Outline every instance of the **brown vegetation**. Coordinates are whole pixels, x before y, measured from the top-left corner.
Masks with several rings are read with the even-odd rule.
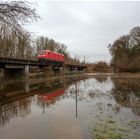
[[[107,62],[103,61],[97,61],[99,62],[91,63],[87,64],[88,70],[88,72],[104,72],[102,73],[106,72],[104,73],[108,72],[111,72],[111,68]]]
[[[118,69],[120,73],[121,72],[139,72],[140,70],[140,27],[136,27],[132,29],[128,35],[125,35],[121,37],[114,41],[112,45],[109,45],[109,50],[112,56],[111,65]]]
[[[29,32],[28,32],[22,27],[23,23],[27,23],[31,21],[32,20],[36,20],[40,17],[39,16],[36,12],[36,10],[30,7],[31,3],[23,1],[14,1],[8,2],[0,2],[0,57],[10,57],[32,59],[37,59],[38,51],[48,49],[52,51],[60,53],[65,55],[65,59],[67,63],[72,63],[76,64],[81,62],[76,58],[72,58],[67,50],[67,46],[64,44],[57,42],[54,40],[47,37],[40,36],[35,39],[32,38]]]
[[[1,34],[0,35],[0,56],[3,57],[7,57],[24,58],[31,58],[33,54],[33,49],[31,45],[31,39],[30,35],[27,31],[23,30],[21,30],[22,34],[22,36],[17,36],[13,30],[11,30],[11,29],[8,25],[4,24],[1,24],[0,29]]]

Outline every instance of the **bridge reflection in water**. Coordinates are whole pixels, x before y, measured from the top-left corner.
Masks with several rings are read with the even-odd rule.
[[[78,81],[82,78],[79,79],[71,78],[69,80],[61,81],[60,79],[49,81],[51,82],[43,82],[38,84],[38,82],[36,83],[34,82],[33,84],[29,83],[29,81],[25,83],[23,82],[15,84],[1,84],[0,95],[0,125],[3,126],[7,124],[10,120],[11,119],[16,117],[20,117],[24,118],[30,115],[32,111],[31,112],[31,108],[32,102],[34,102],[43,109],[43,114],[45,111],[45,105],[46,107],[56,103],[57,102],[62,98],[63,100],[64,96],[65,90],[74,80]],[[76,115],[77,113],[77,107],[76,109]]]
[[[28,93],[28,94],[24,92],[19,91],[19,93],[17,90],[16,94],[21,94],[17,96],[19,97],[11,97],[13,96],[3,99],[2,100],[0,103],[0,124],[4,126],[6,123],[10,121],[10,119],[17,117],[22,117],[22,118],[26,117],[31,114],[31,106],[32,102],[36,102],[40,107],[40,102],[43,105],[46,101],[47,103],[47,105],[52,104],[54,102],[54,98],[56,98],[56,96],[59,96],[63,93],[55,95],[55,91],[49,93],[49,92],[46,94],[51,94],[51,96],[45,95],[48,99],[49,96],[49,100],[47,99],[45,99],[45,101],[40,98],[41,96],[42,98],[41,91],[31,91],[34,93]],[[64,90],[61,89],[63,92],[64,95]],[[56,90],[56,94],[57,92],[59,90]],[[44,108],[44,106],[41,107]],[[44,100],[44,97],[43,98]]]
[[[64,88],[59,88],[61,89],[56,89],[53,91],[47,92],[40,94],[39,95],[39,100],[37,101],[42,102],[40,104],[42,107],[43,108],[43,112],[41,113],[45,113],[45,108],[46,104],[47,106],[54,103],[57,99],[58,101],[58,98],[61,98],[59,97],[65,93],[65,92]]]
[[[140,93],[140,79],[114,79],[110,77],[102,78],[92,78],[94,77],[86,78],[74,78],[72,77],[64,80],[60,79],[50,80],[50,82],[36,83],[22,83],[11,85],[1,85],[0,94],[0,138],[8,138],[9,134],[13,138],[96,138],[97,132],[93,130],[98,126],[100,131],[106,126],[111,125],[112,129],[108,131],[116,130],[114,133],[117,131],[121,134],[122,138],[139,138],[140,124]],[[20,125],[23,127],[15,128]],[[16,127],[13,129],[10,128],[14,126]]]

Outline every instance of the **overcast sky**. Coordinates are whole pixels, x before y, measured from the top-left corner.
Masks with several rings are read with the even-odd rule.
[[[118,1],[119,2],[111,1],[106,2],[104,1],[97,2],[99,1],[54,1],[36,0],[37,4],[37,11],[41,18],[37,23],[32,23],[27,25],[26,28],[32,32],[37,36],[42,35],[47,37],[52,38],[56,41],[66,44],[68,46],[68,50],[72,56],[76,56],[83,60],[85,55],[87,61],[93,62],[101,60],[108,61],[108,63],[111,57],[107,48],[108,44],[113,42],[117,38],[122,35],[129,33],[130,29],[136,26],[140,26],[140,2],[138,1],[133,2],[133,1],[124,2]]]

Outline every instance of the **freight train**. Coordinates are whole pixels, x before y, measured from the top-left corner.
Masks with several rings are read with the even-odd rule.
[[[46,63],[50,61],[50,60],[53,61],[61,63],[64,63],[64,55],[62,54],[58,54],[60,53],[53,52],[49,50],[40,50],[38,56],[38,61],[42,63]]]

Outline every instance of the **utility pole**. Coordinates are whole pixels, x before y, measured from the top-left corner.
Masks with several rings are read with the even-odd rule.
[[[84,55],[84,63],[85,65],[85,61],[86,57]]]
[[[78,92],[77,81],[76,84],[76,88],[75,99],[76,103],[75,101],[76,105],[76,119],[78,115],[78,109],[77,111],[78,107],[78,105],[77,107],[78,103],[77,100],[78,102],[77,97]]]

